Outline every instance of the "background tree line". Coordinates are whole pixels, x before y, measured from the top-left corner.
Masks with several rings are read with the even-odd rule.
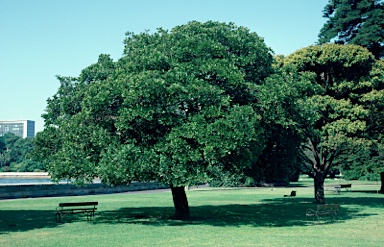
[[[6,172],[12,171],[13,172],[25,172],[44,171],[45,169],[42,162],[36,160],[30,155],[34,147],[34,138],[22,138],[15,135],[11,133],[6,133],[5,135],[0,137],[0,163],[1,171]]]

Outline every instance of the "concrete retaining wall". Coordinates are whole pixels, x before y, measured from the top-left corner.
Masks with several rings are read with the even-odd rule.
[[[131,184],[128,186],[118,186],[114,187],[101,184],[91,184],[79,187],[75,185],[69,184],[49,184],[39,185],[41,184],[33,185],[6,185],[0,186],[0,199],[28,198],[33,197],[42,197],[65,196],[92,195],[97,194],[102,194],[117,193],[133,191],[150,190],[169,188],[169,187],[154,182],[148,183],[142,183],[136,182]]]
[[[0,172],[0,178],[50,178],[48,172]]]

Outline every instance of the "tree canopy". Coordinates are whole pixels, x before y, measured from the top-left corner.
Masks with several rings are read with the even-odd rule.
[[[323,11],[324,15],[323,16],[328,19],[322,28],[319,34],[319,43],[322,44],[332,41],[343,44],[345,43],[361,45],[369,49],[377,59],[384,56],[384,4],[381,0],[329,0]]]
[[[301,105],[300,110],[303,117],[301,124],[302,133],[306,140],[303,149],[303,157],[307,159],[303,171],[315,179],[315,199],[320,203],[324,203],[323,183],[326,175],[334,165],[346,166],[352,157],[356,157],[369,147],[377,146],[381,141],[382,130],[377,130],[380,122],[371,121],[378,113],[376,108],[383,92],[383,80],[376,77],[381,77],[380,61],[376,61],[370,52],[361,46],[351,45],[326,44],[304,48],[292,54],[284,59],[284,65],[287,71],[292,71],[300,73],[308,72],[314,74],[312,89],[307,91],[307,95],[297,102]],[[360,160],[360,167],[366,165],[371,160],[370,155],[365,155],[366,160]],[[375,101],[372,105],[367,102],[366,98],[370,98]],[[371,98],[372,94],[377,95]],[[374,136],[370,134],[376,132]]]
[[[353,179],[378,180],[380,173],[384,173],[383,159],[384,153],[383,127],[384,113],[384,66],[383,59],[375,63],[370,73],[370,79],[365,82],[367,89],[371,87],[371,90],[366,90],[359,99],[359,103],[369,112],[366,118],[366,128],[364,134],[369,141],[360,144],[358,150],[350,153],[346,156],[342,157],[346,162],[339,162],[339,166],[344,172],[346,178]],[[382,192],[384,192],[384,180],[382,180]]]
[[[124,184],[134,181],[157,181],[170,185],[174,189],[184,186],[208,181],[221,176],[225,173],[240,173],[262,154],[266,142],[257,105],[258,86],[272,73],[272,52],[258,35],[243,27],[238,27],[231,23],[205,22],[191,22],[185,25],[175,27],[170,31],[159,29],[153,33],[146,32],[138,34],[126,33],[124,56],[115,63],[106,55],[101,55],[98,62],[84,69],[78,78],[58,77],[61,85],[57,93],[49,99],[46,112],[43,116],[45,120],[45,130],[37,135],[37,144],[36,153],[45,160],[49,171],[54,179],[75,178],[79,183],[89,181],[98,176],[106,183],[115,184]],[[177,218],[188,214],[188,207],[185,200],[177,205],[175,199],[180,191],[173,190]]]

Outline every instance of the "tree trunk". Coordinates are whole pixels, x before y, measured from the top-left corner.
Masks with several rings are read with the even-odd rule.
[[[380,173],[381,181],[381,186],[380,193],[384,194],[384,172],[382,172]]]
[[[318,204],[325,204],[324,187],[324,183],[325,177],[324,172],[316,172],[314,178],[315,199],[315,202]]]
[[[175,214],[173,217],[173,219],[181,220],[185,220],[189,218],[189,209],[187,197],[185,192],[184,187],[175,187],[172,185],[171,184],[171,188],[173,199],[175,210]]]

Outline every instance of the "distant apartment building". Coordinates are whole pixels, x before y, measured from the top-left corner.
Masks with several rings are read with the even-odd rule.
[[[34,137],[35,135],[35,121],[29,120],[24,120],[6,121],[0,120],[0,136],[2,136],[7,133],[11,133],[15,134],[15,135],[23,138],[30,137]]]

